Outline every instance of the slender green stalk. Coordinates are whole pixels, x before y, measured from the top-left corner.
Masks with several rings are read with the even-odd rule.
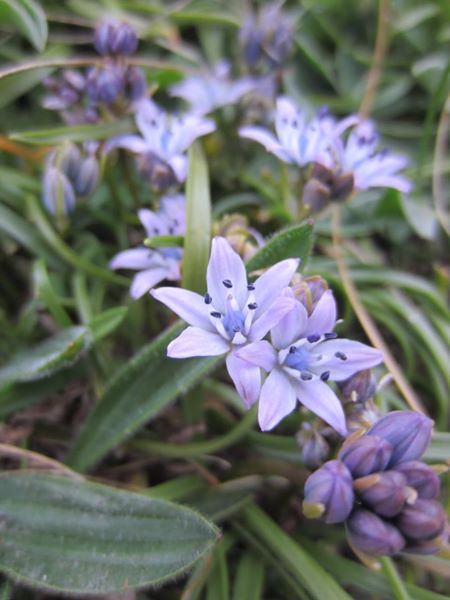
[[[382,557],[380,561],[384,573],[392,589],[394,595],[397,600],[412,600],[392,560],[388,557]]]
[[[242,419],[235,427],[225,434],[212,440],[195,442],[186,444],[177,444],[146,440],[139,440],[130,443],[130,447],[134,448],[162,456],[177,458],[179,457],[190,458],[213,453],[230,446],[246,435],[256,422],[256,407],[253,407]]]

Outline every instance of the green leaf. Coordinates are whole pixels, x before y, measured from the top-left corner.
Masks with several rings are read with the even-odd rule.
[[[181,9],[171,14],[172,19],[176,22],[191,24],[201,24],[205,23],[215,25],[228,25],[238,27],[240,24],[239,18],[228,11],[225,4],[217,0],[191,0],[182,5]]]
[[[293,226],[280,232],[270,239],[264,247],[247,262],[246,266],[248,271],[253,271],[268,267],[283,259],[292,258],[301,258],[301,264],[300,269],[304,268],[312,248],[313,240],[313,227],[311,223],[304,223],[304,224]]]
[[[76,326],[64,330],[52,337],[25,351],[19,353],[0,369],[0,388],[12,383],[34,381],[47,377],[56,372],[73,364],[84,354],[91,344],[92,340],[89,330],[81,326]]]
[[[33,272],[34,288],[36,297],[40,300],[53,316],[60,327],[69,327],[72,325],[72,321],[62,306],[60,300],[53,287],[49,277],[45,262],[44,260],[37,260],[34,265]]]
[[[46,17],[44,12],[38,2],[34,0],[0,0],[0,22],[4,25],[13,25],[23,34],[38,51],[42,51],[46,44],[48,32]]]
[[[279,561],[283,563],[315,600],[351,600],[350,596],[337,583],[317,561],[288,535],[264,512],[254,504],[244,508],[242,512],[244,522],[251,532],[256,535],[271,552],[277,556]]]
[[[238,565],[233,593],[233,600],[257,600],[262,599],[265,569],[263,561],[252,552],[245,552]]]
[[[45,129],[10,133],[9,137],[14,140],[34,145],[56,145],[67,141],[76,142],[80,142],[105,139],[114,136],[127,133],[134,131],[135,127],[130,119],[126,119],[109,123],[89,124],[84,124],[73,126],[54,127]]]
[[[88,469],[114,447],[125,440],[136,430],[166,407],[181,393],[185,393],[219,363],[223,357],[185,359],[177,361],[166,356],[168,344],[181,333],[185,326],[183,322],[177,322],[173,327],[163,333],[155,340],[146,346],[120,370],[90,414],[67,460],[72,467],[81,471]]]
[[[96,342],[110,334],[113,331],[122,323],[128,311],[128,307],[122,306],[118,306],[107,310],[92,318],[87,325],[91,332],[93,337],[93,341]]]
[[[3,473],[0,477],[0,512],[2,516],[2,543],[0,547],[0,569],[19,581],[42,588],[71,593],[103,594],[152,585],[159,585],[187,570],[212,547],[218,536],[216,527],[190,509],[167,502],[97,484],[55,476],[23,472]]]
[[[189,170],[186,187],[186,229],[184,246],[183,269],[183,287],[199,293],[205,292],[206,270],[209,256],[211,223],[211,210],[208,169],[205,157],[198,141],[189,149]]]

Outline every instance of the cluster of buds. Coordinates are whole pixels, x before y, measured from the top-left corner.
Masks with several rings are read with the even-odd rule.
[[[121,22],[103,21],[96,28],[94,40],[94,45],[97,51],[104,59],[104,64],[90,69],[87,75],[87,82],[86,89],[89,99],[95,104],[103,104],[107,106],[122,109],[144,97],[146,90],[146,84],[144,75],[141,69],[126,64],[125,58],[135,53],[138,43],[136,32],[129,24]]]
[[[223,236],[229,243],[233,249],[246,263],[259,249],[265,245],[265,241],[262,235],[255,229],[249,226],[248,220],[244,215],[238,214],[231,214],[225,216],[219,221],[214,224],[213,229],[213,235]]]
[[[435,470],[419,460],[430,442],[433,422],[423,415],[409,411],[395,411],[383,417],[361,436],[352,435],[345,441],[337,459],[327,462],[307,479],[305,486],[304,513],[311,518],[321,518],[327,523],[345,523],[349,543],[356,552],[371,556],[392,555],[402,551],[426,554],[437,552],[448,539],[448,526],[443,506],[437,501],[440,491],[440,481]]]
[[[87,145],[82,152],[76,145],[68,144],[54,151],[48,156],[43,178],[42,198],[44,204],[50,213],[57,215],[66,214],[74,209],[77,196],[89,196],[94,190],[99,180],[99,166],[95,154],[95,147]]]

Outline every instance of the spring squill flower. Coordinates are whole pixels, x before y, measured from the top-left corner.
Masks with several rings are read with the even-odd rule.
[[[310,475],[306,481],[304,491],[304,495],[303,510],[307,516],[311,515],[311,518],[321,517],[328,524],[339,523],[345,521],[351,512],[354,504],[354,494],[352,486],[352,477],[346,466],[341,462],[337,460],[332,460],[327,462],[320,468]]]
[[[405,540],[398,529],[391,523],[385,520],[368,510],[362,509],[357,509],[346,522],[348,539],[352,545],[359,550],[370,555],[375,556],[391,555],[400,552],[405,546]]]
[[[404,156],[391,153],[386,149],[377,152],[379,137],[372,121],[363,121],[353,128],[345,142],[336,135],[332,146],[333,160],[335,164],[333,170],[342,175],[353,175],[354,189],[361,190],[376,187],[388,187],[397,189],[405,194],[411,190],[411,182],[398,172],[407,167],[408,161]]]
[[[169,92],[171,96],[182,98],[190,104],[190,109],[193,114],[204,115],[220,107],[237,103],[241,97],[252,90],[255,85],[251,78],[246,77],[233,81],[230,76],[230,64],[226,61],[222,61],[213,66],[212,71],[202,74],[192,75],[187,77],[181,82],[171,86]]]
[[[139,298],[163,280],[178,281],[180,277],[180,264],[182,257],[182,247],[150,249],[145,247],[139,247],[120,252],[111,260],[109,265],[111,269],[130,269],[138,271],[133,280],[130,290],[130,295],[135,299]],[[147,237],[151,237],[159,235],[185,235],[185,199],[182,194],[161,197],[159,212],[154,212],[148,209],[141,209],[138,213],[139,218],[146,231]]]
[[[314,118],[308,122],[303,112],[287,97],[279,97],[276,104],[275,128],[276,136],[268,130],[258,126],[247,126],[240,128],[239,133],[241,137],[251,139],[263,145],[267,151],[275,155],[284,162],[295,164],[301,167],[313,162],[318,162],[327,167],[332,166],[332,157],[329,150],[335,138],[339,136],[345,129],[357,121],[357,117],[351,116],[337,123],[326,111],[320,110]]]
[[[171,183],[180,183],[184,181],[187,175],[187,168],[188,160],[185,152],[195,139],[214,131],[215,127],[214,121],[190,114],[186,114],[182,116],[170,116],[151,100],[146,99],[139,102],[135,117],[136,123],[141,135],[126,134],[110,139],[105,146],[105,152],[109,152],[114,148],[125,148],[138,155],[147,162],[155,161],[166,168],[170,176]]]
[[[343,435],[347,433],[345,417],[341,403],[336,395],[328,385],[328,381],[343,381],[356,372],[379,364],[383,360],[381,352],[364,344],[346,339],[340,339],[333,331],[336,321],[336,304],[332,293],[329,289],[322,295],[310,316],[301,302],[296,300],[292,310],[271,329],[272,345],[265,341],[250,344],[238,352],[239,357],[255,365],[262,367],[269,375],[262,387],[259,403],[259,422],[262,430],[270,430],[295,408],[297,400]],[[294,298],[293,290],[289,289],[284,292],[287,297]]]
[[[284,260],[271,267],[253,283],[249,283],[243,261],[224,238],[218,237],[213,239],[210,259],[207,270],[207,293],[203,296],[185,289],[164,287],[151,291],[153,297],[165,304],[190,325],[168,347],[168,356],[174,358],[184,358],[198,356],[217,356],[227,353],[226,363],[228,371],[245,405],[249,407],[258,399],[261,385],[261,376],[259,367],[250,364],[236,356],[236,350],[249,343],[261,340],[273,326],[279,322],[293,306],[293,299],[281,295],[282,290],[288,285],[300,262],[295,259]]]

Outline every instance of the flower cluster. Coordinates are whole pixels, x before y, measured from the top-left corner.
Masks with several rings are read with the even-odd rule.
[[[51,152],[47,158],[43,179],[42,200],[48,211],[53,214],[67,214],[74,209],[77,196],[87,196],[93,192],[98,182],[99,172],[99,166],[95,154],[96,147],[88,144],[81,150],[73,144],[69,144]]]
[[[150,99],[144,99],[138,104],[135,116],[136,124],[141,135],[127,134],[115,137],[108,141],[105,147],[106,154],[115,148],[126,148],[137,155],[140,169],[154,189],[161,191],[184,181],[187,175],[188,161],[185,152],[195,139],[214,131],[215,125],[213,121],[193,114],[177,115],[169,115]]]
[[[151,249],[144,246],[123,251],[119,253],[111,260],[109,265],[111,269],[130,269],[138,271],[133,280],[130,290],[130,295],[135,299],[139,298],[163,280],[178,281],[180,277],[180,266],[183,254],[182,247],[163,247],[155,249]],[[180,236],[184,235],[186,219],[184,195],[175,194],[161,197],[159,210],[155,212],[148,209],[139,210],[138,215],[148,237],[169,235]]]
[[[390,153],[386,150],[377,151],[378,139],[374,124],[370,121],[361,121],[357,116],[349,116],[339,122],[326,111],[320,110],[312,120],[307,120],[304,113],[288,97],[280,97],[277,101],[275,124],[276,136],[266,129],[256,126],[242,127],[239,132],[241,136],[258,142],[284,162],[296,164],[301,167],[311,164],[320,165],[314,178],[315,186],[320,185],[332,199],[340,199],[343,195],[348,196],[352,190],[364,190],[374,187],[391,187],[405,193],[410,191],[411,183],[400,172],[408,163],[404,157]],[[342,136],[350,127],[352,128],[345,141]],[[310,195],[314,190],[308,190]]]
[[[436,500],[440,492],[440,482],[435,470],[419,460],[430,442],[433,422],[422,414],[409,411],[394,411],[381,418],[359,438],[354,434],[345,441],[336,460],[328,461],[306,480],[303,508],[306,515],[312,518],[321,518],[327,523],[345,523],[349,542],[355,551],[372,556],[391,555],[404,551],[419,553],[436,553],[448,536],[446,516],[441,504]]]
[[[339,399],[326,382],[344,380],[357,371],[375,366],[383,360],[380,352],[359,342],[339,338],[333,330],[336,322],[336,304],[330,289],[321,295],[310,314],[289,285],[298,266],[299,260],[289,259],[277,263],[252,283],[248,281],[244,263],[224,238],[216,237],[213,242],[207,273],[207,291],[204,297],[187,290],[163,287],[151,292],[154,297],[168,306],[190,325],[168,348],[168,357],[179,358],[227,354],[226,364],[230,375],[246,407],[250,407],[259,399],[259,423],[262,430],[270,430],[295,408],[297,400],[343,435],[347,432],[344,413]],[[269,374],[263,384],[261,370]],[[270,331],[270,341],[263,339]]]

